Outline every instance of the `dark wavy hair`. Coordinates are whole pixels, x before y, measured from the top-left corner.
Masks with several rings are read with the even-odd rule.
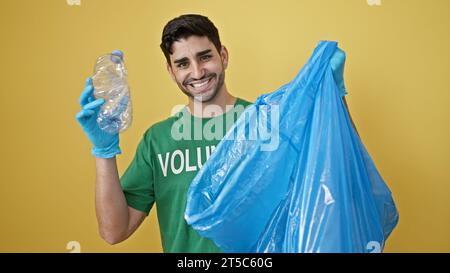
[[[219,53],[221,49],[221,44],[219,34],[217,29],[211,21],[206,17],[201,15],[193,14],[185,14],[187,15],[182,15],[171,20],[166,24],[163,30],[162,37],[162,41],[160,46],[165,56],[168,63],[170,64],[170,55],[173,54],[171,48],[173,43],[181,39],[185,39],[191,36],[197,36],[202,37],[206,36],[214,45]]]

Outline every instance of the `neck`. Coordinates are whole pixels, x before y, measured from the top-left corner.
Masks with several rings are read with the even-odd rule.
[[[207,118],[211,117],[218,116],[224,113],[228,110],[227,106],[229,107],[234,105],[236,101],[236,97],[232,96],[228,91],[226,87],[225,82],[222,87],[213,99],[207,102],[201,102],[197,101],[193,98],[189,97],[188,109],[191,114],[197,117],[203,118]]]

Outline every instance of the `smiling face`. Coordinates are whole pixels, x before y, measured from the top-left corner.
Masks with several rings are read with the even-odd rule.
[[[225,72],[228,62],[228,52],[223,45],[219,53],[211,41],[205,36],[190,36],[185,39],[173,42],[172,49],[173,54],[170,55],[170,64],[167,64],[167,68],[172,78],[183,92],[191,99],[200,102],[208,102],[212,100],[221,92],[223,92],[224,84]]]

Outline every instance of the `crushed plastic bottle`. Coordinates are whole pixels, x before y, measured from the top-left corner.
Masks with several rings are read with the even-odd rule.
[[[132,109],[129,89],[127,81],[127,71],[123,61],[119,56],[111,54],[106,54],[97,59],[94,69],[94,74],[92,78],[94,89],[94,95],[97,99],[102,98],[106,101],[102,106],[97,117],[97,122],[100,128],[107,133],[114,134],[125,131],[131,124],[132,120]]]

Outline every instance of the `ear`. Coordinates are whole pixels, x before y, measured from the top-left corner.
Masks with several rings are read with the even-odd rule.
[[[176,82],[176,79],[171,66],[167,61],[166,66],[166,68],[173,81]]]
[[[228,51],[225,46],[222,45],[222,46],[220,54],[224,68],[225,71],[226,67],[227,69],[228,63],[229,58]]]

